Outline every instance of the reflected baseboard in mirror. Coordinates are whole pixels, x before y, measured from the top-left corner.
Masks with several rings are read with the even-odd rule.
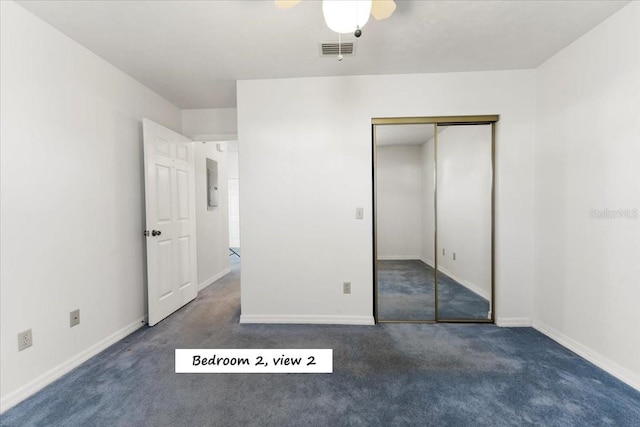
[[[439,302],[438,311],[438,320],[455,319],[484,320],[490,319],[490,305],[489,300],[467,286],[445,274],[440,270],[438,273],[438,298]]]

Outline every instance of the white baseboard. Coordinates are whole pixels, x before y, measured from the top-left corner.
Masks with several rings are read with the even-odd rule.
[[[531,319],[526,317],[516,317],[512,318],[498,317],[495,322],[497,326],[502,327],[531,327],[532,325]]]
[[[37,392],[77,367],[94,356],[138,329],[144,325],[146,317],[142,317],[133,322],[75,356],[57,366],[23,386],[3,397],[0,401],[0,413],[3,413],[9,409]]]
[[[241,314],[239,323],[244,324],[329,324],[354,325],[374,325],[375,323],[373,316],[351,316],[329,315],[249,315]]]
[[[221,272],[209,278],[202,282],[198,285],[198,291],[200,291],[204,289],[231,272],[231,268],[227,268]]]
[[[627,369],[594,351],[582,344],[569,337],[547,325],[539,321],[533,321],[533,327],[537,330],[600,368],[639,391],[640,391],[640,376],[631,372]]]
[[[471,291],[485,299],[490,301],[491,297],[489,293],[475,284],[473,283],[458,277],[447,269],[439,265],[439,271],[441,271],[445,274]]]
[[[418,255],[378,255],[377,259],[380,261],[385,260],[420,260],[420,256]]]

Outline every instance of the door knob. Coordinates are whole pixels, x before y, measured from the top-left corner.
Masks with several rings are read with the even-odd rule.
[[[157,230],[152,230],[152,236],[157,236],[161,235],[161,231]]]

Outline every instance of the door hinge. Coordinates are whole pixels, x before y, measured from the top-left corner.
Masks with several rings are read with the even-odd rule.
[[[144,234],[144,236],[148,237],[150,234],[148,230],[145,230],[143,234]]]

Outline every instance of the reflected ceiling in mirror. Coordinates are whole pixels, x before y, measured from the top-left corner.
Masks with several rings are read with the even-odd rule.
[[[434,124],[403,124],[401,125],[376,125],[376,146],[420,146],[433,138],[434,132]]]

